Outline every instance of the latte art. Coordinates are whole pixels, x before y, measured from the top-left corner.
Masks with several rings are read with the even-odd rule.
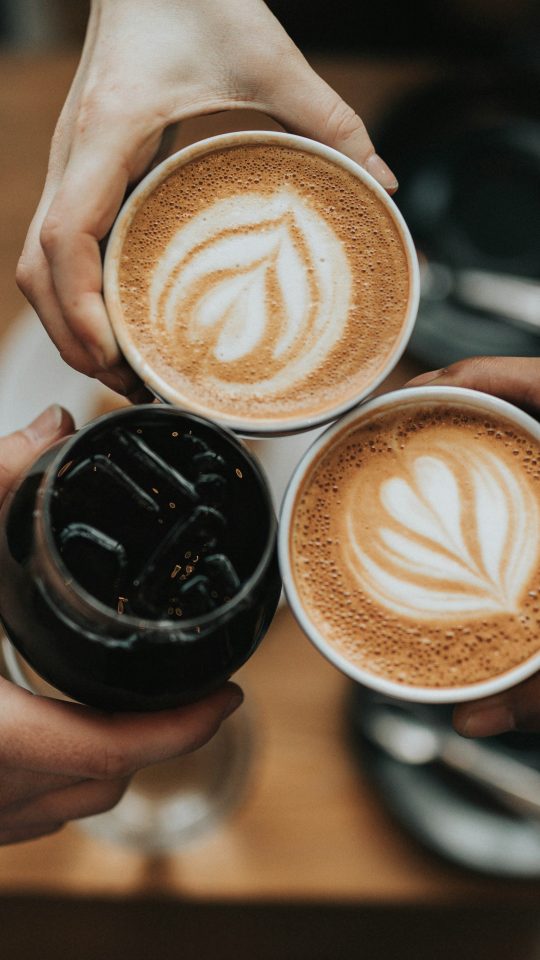
[[[267,197],[254,192],[218,201],[180,228],[159,258],[150,291],[150,320],[156,330],[163,329],[179,353],[199,350],[209,384],[235,395],[245,391],[252,394],[254,382],[259,396],[283,391],[290,383],[302,380],[323,364],[342,336],[350,309],[351,271],[343,244],[323,220],[293,189],[282,189]]]
[[[426,401],[426,407],[412,403],[358,417],[358,423],[335,432],[306,473],[296,496],[290,530],[289,554],[295,587],[308,620],[325,642],[353,665],[397,683],[423,687],[461,687],[501,675],[540,652],[540,442],[513,423],[456,403]]]
[[[119,345],[143,380],[162,397],[248,433],[277,433],[306,428],[333,418],[371,391],[398,358],[410,333],[417,295],[412,244],[389,201],[364,180],[365,174],[319,154],[309,141],[277,134],[238,134],[247,141],[212,148],[166,161],[162,179],[134,193],[112,234],[105,270],[105,297]]]
[[[539,556],[540,530],[538,505],[526,483],[514,476],[506,463],[488,450],[461,449],[458,456],[454,447],[439,442],[435,454],[415,456],[409,464],[406,457],[401,474],[384,480],[380,485],[381,525],[369,530],[365,515],[368,505],[361,503],[361,481],[350,491],[346,511],[347,538],[345,548],[345,560],[361,587],[391,611],[415,619],[431,619],[438,614],[448,621],[482,613],[519,612],[522,595]]]

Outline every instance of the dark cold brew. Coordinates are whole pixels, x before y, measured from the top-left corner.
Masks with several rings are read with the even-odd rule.
[[[221,683],[250,656],[269,625],[279,598],[280,584],[275,561],[275,522],[266,483],[257,464],[236,437],[198,417],[155,405],[111,414],[86,428],[60,448],[43,456],[4,505],[0,552],[3,575],[0,591],[0,610],[8,635],[28,662],[47,680],[76,699],[110,709],[158,709],[199,697]]]

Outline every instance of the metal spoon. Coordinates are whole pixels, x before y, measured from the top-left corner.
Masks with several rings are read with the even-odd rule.
[[[506,802],[507,806],[523,815],[540,818],[540,773],[520,761],[506,755],[493,753],[489,748],[478,742],[461,738],[458,734],[426,724],[407,711],[381,707],[367,712],[363,717],[363,728],[369,739],[398,761],[411,765],[440,761],[488,789],[491,793]]]
[[[440,301],[452,296],[465,306],[491,313],[513,325],[538,333],[540,329],[540,282],[516,276],[492,273],[475,269],[455,269],[443,264],[421,259],[421,286],[423,299]]]

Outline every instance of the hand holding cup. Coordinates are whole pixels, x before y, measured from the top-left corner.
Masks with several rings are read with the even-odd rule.
[[[185,119],[226,110],[251,108],[271,116],[287,130],[322,141],[362,164],[390,193],[398,187],[394,176],[376,153],[360,117],[314,72],[262,0],[183,0],[179,3],[168,0],[93,0],[81,60],[54,133],[43,194],[30,227],[17,272],[18,282],[65,360],[76,369],[137,400],[144,396],[140,382],[121,357],[103,302],[100,243],[111,228],[127,190],[158,160],[168,153],[174,126]]]
[[[308,636],[327,658],[351,677],[390,697],[424,703],[457,703],[479,698],[478,705],[509,704],[522,681],[528,681],[540,667],[540,428],[534,419],[502,399],[456,385],[451,375],[446,384],[441,380],[380,396],[350,413],[319,438],[298,466],[285,497],[281,520],[280,559],[285,587],[294,612]]]
[[[54,833],[70,820],[93,815],[109,809],[119,801],[127,786],[131,774],[144,767],[198,749],[214,735],[221,723],[241,702],[243,694],[235,684],[227,683],[210,696],[193,704],[155,714],[107,713],[76,704],[35,696],[0,677],[0,844],[20,842]],[[67,436],[74,429],[71,417],[58,406],[52,406],[27,427],[0,440],[0,502],[7,496],[21,473],[49,446]]]
[[[530,357],[475,357],[453,364],[447,368],[423,374],[410,382],[409,386],[452,386],[472,388],[497,396],[514,403],[538,418],[540,411],[540,359]],[[521,683],[493,696],[465,703],[454,709],[454,725],[461,734],[472,737],[492,736],[515,729],[540,732],[540,672]]]

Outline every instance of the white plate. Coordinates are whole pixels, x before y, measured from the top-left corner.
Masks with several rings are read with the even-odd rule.
[[[34,311],[29,306],[17,318],[0,346],[0,436],[24,426],[51,403],[59,403],[71,412],[79,426],[91,418],[108,404],[115,405],[115,394],[97,382],[71,369],[61,358]]]

